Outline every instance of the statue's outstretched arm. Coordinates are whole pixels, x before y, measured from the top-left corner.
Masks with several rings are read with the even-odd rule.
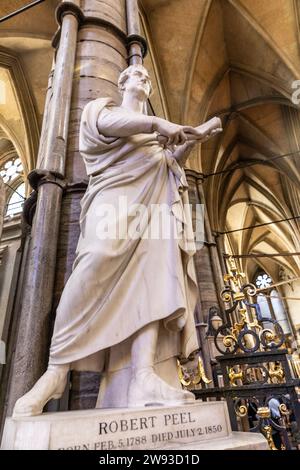
[[[135,112],[120,108],[106,108],[100,113],[97,124],[99,133],[107,137],[128,137],[136,134],[157,132],[166,138],[167,145],[182,145],[188,140],[188,136],[193,136],[197,139],[200,135],[199,130],[190,126],[183,126],[172,123],[164,119],[153,116],[148,116]]]
[[[118,109],[110,108],[112,109],[104,108],[100,114],[97,123],[99,133],[107,137],[129,137],[129,136],[141,133],[150,133],[154,132],[153,127],[153,117],[144,115],[139,113],[131,112],[117,108]]]

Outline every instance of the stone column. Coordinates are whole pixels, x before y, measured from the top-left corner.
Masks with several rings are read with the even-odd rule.
[[[190,170],[186,170],[186,173],[189,185],[189,191],[190,201],[193,205],[196,203],[204,205],[204,241],[202,247],[197,252],[195,258],[196,271],[200,293],[204,322],[207,320],[209,308],[214,305],[220,306],[219,292],[223,286],[222,281],[222,272],[219,261],[217,246],[211,232],[210,224],[207,212],[205,206],[205,200],[202,185],[203,180],[202,175]]]
[[[208,248],[209,253],[210,257],[211,267],[216,292],[217,296],[217,302],[220,307],[220,293],[223,289],[224,285],[223,280],[223,271],[225,267],[222,266],[220,262],[218,246],[215,237],[212,232],[208,213],[205,206],[205,196],[203,186],[203,179],[202,174],[197,180],[197,186],[198,190],[199,198],[202,204],[204,204],[204,215],[205,235],[206,237],[205,244]]]
[[[5,209],[6,195],[5,186],[3,181],[1,177],[0,178],[0,240],[1,240],[3,225],[3,221],[5,213]]]
[[[145,38],[141,36],[138,8],[138,0],[125,0],[126,8],[127,30],[127,37],[128,59],[128,65],[143,64],[143,59],[146,55],[148,46]]]
[[[225,251],[224,236],[226,235],[222,235],[214,233],[213,232],[213,236],[216,242],[218,254],[219,261],[221,269],[223,276],[227,273],[228,270],[225,262],[224,255]]]
[[[199,305],[196,313],[198,316],[198,330],[201,343],[204,365],[205,365],[208,376],[212,377],[211,359],[211,354],[206,335],[209,310],[211,306],[217,306],[222,310],[223,306],[219,295],[224,286],[223,281],[223,276],[225,269],[220,260],[219,248],[211,229],[209,217],[205,205],[205,196],[203,188],[203,175],[190,170],[186,170],[187,179],[189,184],[189,193],[190,201],[194,207],[195,203],[203,204],[204,232],[204,236],[203,245],[197,251],[195,257],[195,263],[199,292]]]
[[[59,38],[53,81],[51,108],[48,113],[48,106],[44,118],[46,122],[43,126],[42,154],[39,155],[39,167],[29,175],[29,180],[33,188],[38,191],[37,205],[31,235],[30,249],[26,269],[22,303],[15,356],[12,364],[8,406],[7,414],[10,414],[16,400],[30,388],[44,371],[47,365],[50,328],[50,314],[52,306],[57,244],[62,193],[65,183],[64,178],[66,150],[67,143],[74,63],[76,48],[78,25],[82,18],[82,14],[79,5],[79,0],[62,1],[57,11],[60,25]]]
[[[43,168],[43,160],[45,156],[45,148],[46,142],[48,138],[48,124],[50,115],[52,99],[53,95],[53,82],[55,67],[55,61],[53,57],[51,70],[48,79],[48,83],[45,101],[43,116],[43,120],[40,138],[39,146],[39,150],[37,158],[37,168]]]
[[[207,376],[211,379],[212,377],[211,359],[206,335],[208,312],[210,307],[214,305],[218,305],[217,295],[212,270],[208,242],[207,244],[206,223],[204,219],[204,229],[202,246],[197,249],[194,259],[198,284],[199,299],[195,314],[196,318],[197,328],[203,361]],[[186,174],[189,187],[189,199],[192,206],[193,225],[195,231],[196,217],[196,204],[203,204],[203,202],[199,196],[198,185],[197,181],[201,175],[191,170],[186,170]]]

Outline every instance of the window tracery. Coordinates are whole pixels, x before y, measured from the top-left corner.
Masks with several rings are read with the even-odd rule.
[[[271,286],[272,285],[272,281],[271,277],[267,274],[265,273],[261,273],[256,277],[255,284],[257,288],[266,288]]]
[[[0,174],[3,179],[4,183],[8,183],[12,181],[23,173],[23,166],[21,160],[17,155],[16,157],[5,162],[0,168]]]

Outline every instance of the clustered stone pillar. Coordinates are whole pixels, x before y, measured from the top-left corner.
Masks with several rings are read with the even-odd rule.
[[[79,225],[80,201],[86,189],[88,181],[83,160],[79,152],[79,132],[80,120],[83,108],[89,101],[101,97],[110,96],[118,104],[120,100],[117,88],[117,82],[119,74],[126,66],[126,20],[124,2],[117,2],[113,0],[102,2],[95,0],[86,0],[81,3],[84,20],[79,31],[76,53],[75,70],[73,78],[69,133],[65,175],[67,182],[62,201],[56,275],[55,298],[57,304],[64,285],[71,272],[76,247],[79,235]]]
[[[145,56],[147,49],[147,44],[145,40],[141,35],[139,17],[137,0],[126,0],[126,8],[127,30],[128,59],[129,65],[143,64],[143,57]]]
[[[38,191],[38,196],[35,215],[31,233],[30,247],[26,269],[15,356],[12,363],[8,406],[7,415],[11,414],[16,399],[28,391],[46,368],[51,323],[50,316],[53,294],[61,200],[65,182],[64,178],[66,149],[68,133],[72,84],[78,27],[81,16],[79,5],[79,0],[62,1],[58,10],[58,17],[60,24],[60,36],[53,75],[52,97],[47,100],[47,111],[44,116],[43,134],[41,142],[42,148],[39,157],[39,167],[29,175],[29,180],[33,188]]]
[[[5,209],[6,195],[5,186],[3,181],[1,177],[0,178],[0,241],[1,239],[3,226],[3,222],[5,213]]]
[[[199,245],[197,242],[197,250],[194,258],[197,278],[199,291],[199,302],[196,311],[196,317],[198,332],[204,365],[208,376],[212,379],[211,357],[206,336],[209,308],[215,306],[220,307],[220,299],[219,294],[222,284],[222,274],[217,251],[217,247],[212,235],[208,215],[205,206],[205,199],[202,185],[204,177],[200,174],[190,170],[186,170],[186,174],[189,187],[189,197],[192,208],[194,229],[196,222],[196,204],[202,204],[203,228],[203,241]]]
[[[224,287],[223,280],[223,276],[225,273],[226,268],[220,260],[219,248],[217,243],[216,236],[212,232],[208,213],[205,206],[205,195],[203,185],[203,174],[197,180],[197,186],[199,197],[201,202],[204,206],[204,217],[205,235],[206,237],[205,244],[208,248],[210,259],[211,270],[213,275],[214,285],[217,295],[217,302],[220,306],[220,293]]]

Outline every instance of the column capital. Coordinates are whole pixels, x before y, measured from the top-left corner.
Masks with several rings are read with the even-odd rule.
[[[29,173],[27,177],[32,188],[36,191],[38,191],[38,188],[43,184],[54,184],[58,186],[63,189],[65,189],[66,185],[66,180],[65,182],[64,176],[59,173],[51,171],[38,169],[35,169]]]
[[[212,235],[215,239],[221,235],[220,233],[214,230],[210,233],[212,233]]]
[[[204,241],[203,243],[204,245],[209,247],[214,246],[216,246],[216,242],[214,241],[210,240],[208,241]]]
[[[90,16],[85,13],[79,6],[71,1],[65,1],[58,6],[56,10],[56,17],[59,27],[54,36],[52,40],[52,45],[55,49],[58,46],[60,38],[61,28],[63,17],[67,14],[73,14],[76,18],[78,22],[80,28],[86,25],[92,25],[101,26],[107,28],[111,30],[125,43],[127,42],[127,37],[124,31],[123,31],[116,25],[112,22],[106,19],[95,16]],[[142,48],[146,56],[147,50],[147,45],[146,41],[142,36],[136,35],[137,37],[134,42],[141,44],[143,44]]]
[[[75,3],[71,1],[66,1],[64,2],[63,2],[57,7],[56,12],[56,19],[59,25],[61,26],[63,18],[64,15],[68,14],[72,14],[75,16],[79,23],[82,23],[84,20],[84,15],[80,7]]]
[[[203,182],[204,178],[204,174],[202,172],[198,172],[194,170],[189,169],[185,169],[185,173],[187,178],[192,178],[196,180],[198,182]]]
[[[131,34],[127,36],[126,44],[127,42],[127,48],[130,55],[130,48],[133,44],[137,44],[141,49],[143,59],[147,54],[148,50],[147,40],[142,36],[137,34]],[[129,55],[128,59],[130,60],[131,56]]]

